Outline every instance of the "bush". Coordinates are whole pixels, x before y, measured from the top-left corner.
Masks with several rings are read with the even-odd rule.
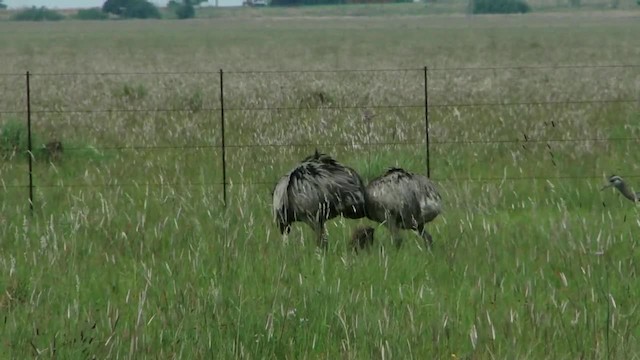
[[[271,0],[271,6],[290,6],[311,5],[339,5],[347,3],[347,0]]]
[[[125,101],[132,102],[140,101],[146,97],[147,93],[147,89],[142,85],[135,85],[123,84],[122,88],[116,89],[113,93],[114,97],[119,98]]]
[[[531,11],[530,6],[523,0],[471,0],[472,4],[471,9],[472,13],[477,14],[498,14],[521,13],[527,13]]]
[[[168,2],[167,7],[169,10],[175,13],[178,19],[185,19],[194,18],[196,14],[196,9],[194,8],[204,1],[200,0],[184,0],[180,1],[176,0],[172,0]]]
[[[78,11],[74,17],[75,19],[82,20],[104,20],[108,18],[108,14],[104,12],[99,8],[92,8],[90,9],[82,9]]]
[[[141,19],[156,18],[161,18],[160,12],[156,6],[147,0],[108,0],[103,4],[102,11],[126,18],[137,18]]]
[[[11,158],[20,153],[26,153],[28,146],[28,130],[25,122],[14,119],[10,119],[0,127],[0,157],[5,158]]]
[[[128,8],[124,15],[128,18],[136,18],[141,19],[154,18],[158,19],[162,17],[157,7],[153,4],[145,0],[138,0],[133,2],[132,6]]]
[[[63,15],[55,11],[48,9],[45,7],[36,8],[34,5],[33,7],[21,11],[17,13],[13,16],[13,20],[20,21],[56,21],[64,19]]]
[[[0,125],[0,160],[11,161],[26,161],[28,148],[28,131],[26,121],[12,118]],[[64,152],[63,147],[67,148],[67,143],[63,144],[61,140],[51,139],[46,142],[41,141],[41,138],[32,132],[32,158],[38,161],[52,161],[60,158]],[[93,147],[85,144],[76,143],[72,143],[69,148],[74,150],[70,154],[77,158],[87,158],[95,160],[102,160],[108,158]]]
[[[194,18],[195,16],[195,9],[193,5],[189,4],[183,4],[177,7],[175,12],[178,18],[181,19],[185,19]]]

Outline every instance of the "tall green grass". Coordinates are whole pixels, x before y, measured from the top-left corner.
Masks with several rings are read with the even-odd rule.
[[[0,43],[9,44],[5,66],[10,74],[32,69],[33,133],[42,139],[60,139],[66,146],[60,161],[34,161],[35,200],[33,217],[28,210],[26,155],[0,162],[0,353],[2,357],[119,358],[549,358],[638,358],[637,265],[638,208],[612,190],[599,192],[606,176],[616,172],[635,185],[638,169],[634,151],[638,113],[637,97],[638,67],[453,70],[441,69],[478,66],[634,63],[637,26],[604,17],[574,27],[556,18],[497,22],[372,20],[309,22],[147,24],[143,23],[101,24],[81,37],[64,23],[48,27],[0,24],[1,33]],[[351,229],[363,221],[336,219],[328,224],[330,249],[325,256],[317,251],[309,228],[299,224],[283,239],[269,214],[271,189],[277,178],[318,147],[372,179],[390,165],[425,172],[423,64],[429,65],[429,88],[432,176],[443,191],[444,213],[428,226],[436,244],[431,251],[423,250],[419,236],[406,232],[402,249],[395,250],[384,227],[376,225],[376,245],[370,253],[352,254],[346,245]],[[0,114],[0,125],[24,117],[23,75],[0,77],[5,90],[0,106],[13,114]],[[228,206],[222,203],[222,164],[218,77],[224,67]],[[243,73],[236,70],[359,68],[413,68],[417,70],[376,72]],[[206,73],[135,74],[174,69],[175,64]],[[594,99],[620,100],[616,102],[587,102]]]

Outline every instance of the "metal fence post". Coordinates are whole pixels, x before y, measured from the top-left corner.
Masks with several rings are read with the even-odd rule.
[[[227,196],[226,163],[226,158],[225,137],[225,133],[224,98],[223,75],[223,71],[221,68],[219,72],[220,78],[220,104],[221,118],[220,122],[221,134],[221,142],[222,164],[222,168],[223,202],[226,209],[227,203]]]
[[[30,212],[33,217],[33,163],[32,141],[31,122],[31,112],[30,89],[30,73],[28,70],[26,73],[26,88],[27,122],[27,135],[28,145],[27,152],[28,164],[29,186],[29,202]]]
[[[430,155],[430,151],[429,128],[429,116],[428,93],[428,69],[426,65],[424,68],[424,92],[425,124],[425,137],[426,155],[426,159],[427,177],[431,178]]]

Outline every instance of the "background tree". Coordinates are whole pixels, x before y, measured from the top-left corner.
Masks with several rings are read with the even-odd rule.
[[[4,4],[4,0],[0,0],[0,11],[1,9],[5,9],[8,7],[6,6],[8,5]]]
[[[38,8],[34,6],[17,12],[12,16],[12,20],[19,21],[56,21],[64,19],[64,15],[61,14],[53,10],[43,7]]]
[[[186,19],[195,17],[195,7],[206,1],[207,0],[184,0],[180,1],[176,0],[170,0],[167,5],[168,8],[175,12],[176,16],[180,19]]]
[[[527,13],[531,11],[531,8],[525,0],[470,0],[470,6],[472,14],[499,14],[522,13]]]
[[[151,18],[161,18],[160,12],[156,6],[147,0],[108,0],[103,4],[102,11],[104,12],[113,14],[125,18],[138,18],[142,19]]]
[[[74,16],[75,19],[82,20],[104,20],[108,19],[108,14],[104,12],[99,8],[90,8],[88,9],[79,9],[77,13]]]
[[[271,5],[274,6],[295,6],[302,5],[302,0],[271,0]]]

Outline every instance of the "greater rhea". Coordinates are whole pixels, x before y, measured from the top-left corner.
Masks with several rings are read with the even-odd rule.
[[[328,239],[325,224],[330,219],[340,216],[351,219],[359,219],[365,217],[365,188],[362,180],[355,170],[340,163],[330,156],[320,153],[316,149],[315,153],[304,160],[285,175],[280,178],[272,193],[273,207],[273,215],[279,227],[281,234],[289,233],[291,224],[297,221],[306,223],[315,231],[317,245],[326,251],[328,245]]]
[[[601,191],[611,187],[615,187],[617,189],[622,193],[624,197],[634,202],[640,201],[640,192],[634,192],[625,182],[619,175],[613,175],[608,178],[608,184],[607,184],[601,188]]]
[[[425,246],[431,247],[433,240],[429,232],[425,229],[425,225],[435,219],[441,212],[441,197],[434,183],[426,176],[410,172],[400,168],[391,168],[383,174],[370,182],[366,187],[367,217],[372,220],[385,225],[391,232],[395,245],[399,248],[403,242],[398,230],[405,229],[414,230],[425,240]]]

